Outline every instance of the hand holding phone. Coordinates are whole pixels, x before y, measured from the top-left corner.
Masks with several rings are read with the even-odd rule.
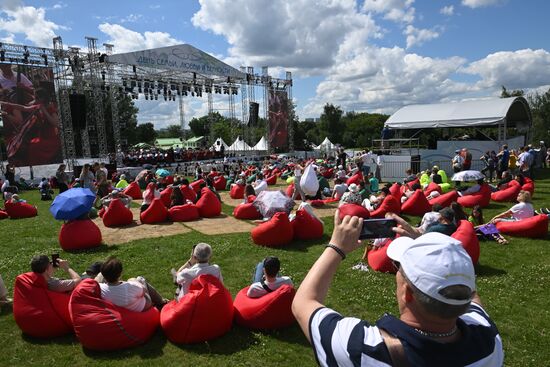
[[[57,253],[51,255],[52,260],[52,264],[54,267],[58,267],[59,265],[59,254]]]
[[[363,226],[359,238],[360,239],[388,238],[395,238],[396,233],[391,229],[397,226],[397,223],[395,219],[382,218],[380,219],[365,219],[363,222]]]

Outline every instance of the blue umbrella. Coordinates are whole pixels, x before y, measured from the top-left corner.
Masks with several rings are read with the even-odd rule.
[[[75,219],[89,212],[96,198],[96,194],[87,188],[73,188],[58,195],[50,206],[50,211],[53,215],[55,219],[62,220],[68,220]]]
[[[170,172],[168,170],[164,169],[158,169],[156,172],[156,176],[161,177],[166,177],[170,175]]]

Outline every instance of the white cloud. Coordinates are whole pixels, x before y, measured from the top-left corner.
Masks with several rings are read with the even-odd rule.
[[[507,0],[462,0],[462,5],[472,8],[486,7],[488,6],[497,5],[502,3]]]
[[[403,34],[407,36],[406,41],[407,49],[415,45],[421,45],[426,42],[435,39],[439,37],[439,32],[434,30],[426,29],[418,29],[411,25],[407,25],[407,26],[403,32]]]
[[[147,31],[142,34],[134,31],[117,24],[103,23],[98,26],[99,30],[110,37],[108,42],[115,45],[115,50],[117,53],[124,52],[168,46],[182,43],[184,42],[174,38],[168,33],[164,32],[153,32]]]
[[[415,8],[412,6],[415,0],[365,0],[363,7],[364,11],[384,14],[384,18],[393,21],[397,22],[412,23],[415,18]]]
[[[123,23],[134,23],[140,21],[143,17],[143,15],[141,14],[130,14],[120,20],[122,24]]]
[[[18,1],[4,1],[3,7],[0,11],[0,29],[11,34],[24,34],[26,39],[35,45],[45,47],[52,47],[52,40],[56,35],[56,31],[62,29],[66,28],[46,19],[46,12],[44,8],[36,8],[32,6],[24,6]]]
[[[440,13],[447,16],[452,16],[454,13],[454,6],[452,5],[448,5],[450,6],[444,6],[444,7],[440,9]]]

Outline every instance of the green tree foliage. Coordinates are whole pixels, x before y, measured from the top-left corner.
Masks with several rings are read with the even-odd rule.
[[[165,128],[158,130],[157,131],[157,138],[178,138],[182,136],[182,131],[180,125],[170,125]]]
[[[532,142],[536,143],[540,141],[545,141],[547,145],[550,141],[550,89],[544,93],[535,93],[528,96],[528,99],[531,109],[533,124],[533,129]]]
[[[137,125],[136,132],[136,138],[138,142],[142,142],[150,144],[154,144],[155,140],[157,136],[157,132],[155,131],[154,126],[151,122],[146,123]]]
[[[505,86],[502,86],[500,98],[517,97],[519,97],[524,96],[525,92],[522,90],[516,90],[508,91]]]

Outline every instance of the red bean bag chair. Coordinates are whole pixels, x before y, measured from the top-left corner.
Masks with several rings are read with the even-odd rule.
[[[429,201],[430,206],[432,206],[437,203],[438,204],[439,204],[443,207],[449,207],[452,202],[457,200],[459,196],[458,195],[457,191],[453,190],[449,192],[448,192],[430,200]]]
[[[338,208],[339,210],[339,215],[340,219],[342,219],[347,215],[352,216],[356,216],[360,217],[364,219],[369,219],[371,214],[370,213],[367,209],[360,205],[356,204],[349,203],[343,205]]]
[[[472,208],[474,205],[479,205],[483,208],[488,206],[490,202],[491,198],[491,190],[488,184],[482,184],[480,190],[476,193],[472,195],[463,196],[458,198],[457,202],[464,207]]]
[[[236,219],[249,219],[247,220],[261,219],[262,215],[252,203],[245,203],[239,205],[234,208],[233,215]]]
[[[112,227],[123,226],[128,225],[133,223],[133,215],[130,209],[125,206],[120,199],[114,198],[110,203],[108,207],[105,211],[102,217],[103,224],[107,227]]]
[[[244,197],[245,186],[243,185],[235,184],[231,186],[230,193],[230,197],[233,199],[243,199]]]
[[[169,217],[171,221],[176,222],[184,222],[196,220],[200,218],[200,215],[198,209],[195,204],[187,204],[183,205],[175,206],[169,209]]]
[[[233,301],[230,293],[218,279],[211,275],[201,275],[190,284],[189,292],[177,302],[173,300],[163,307],[160,318],[161,326],[170,341],[174,343],[197,343],[207,341],[222,336],[231,329],[234,312]]]
[[[7,219],[9,216],[7,212],[0,210],[0,220],[5,219]]]
[[[347,179],[346,183],[348,186],[354,183],[358,185],[359,185],[360,182],[363,181],[363,175],[359,172],[357,172],[349,178]]]
[[[5,202],[5,210],[11,219],[17,219],[28,218],[37,216],[37,208],[34,206],[27,203],[21,202],[13,203],[15,202],[9,201]]]
[[[504,221],[496,223],[496,227],[501,233],[517,237],[540,238],[545,238],[548,233],[548,216],[544,214],[540,214],[529,218],[518,221]]]
[[[292,198],[294,191],[294,183],[290,184],[287,188],[285,192],[288,197]]]
[[[293,228],[286,213],[282,212],[278,212],[269,220],[260,224],[251,230],[252,239],[254,243],[262,246],[273,247],[281,247],[291,242],[293,238]]]
[[[418,216],[422,216],[426,213],[431,211],[431,207],[427,199],[422,190],[418,189],[401,205],[401,212],[408,215]]]
[[[106,210],[105,207],[102,207],[98,212],[98,216],[101,218],[103,218],[103,214],[104,215]]]
[[[161,200],[160,198],[155,198],[150,205],[146,210],[140,213],[140,220],[142,224],[152,224],[159,223],[167,221],[168,217],[168,210]]]
[[[221,203],[213,192],[206,187],[202,189],[200,199],[196,203],[200,216],[206,218],[219,216],[221,213]]]
[[[53,292],[48,290],[46,281],[42,276],[33,272],[29,272],[17,276],[15,281],[13,303],[13,312],[16,323],[24,333],[34,337],[43,338],[50,338],[65,335],[73,332],[73,328],[69,311],[69,305],[70,293]]]
[[[165,178],[165,183],[168,185],[172,185],[174,182],[174,176],[170,175]]]
[[[433,182],[430,182],[426,188],[424,190],[424,194],[426,197],[430,195],[433,191],[437,191],[438,193],[442,194],[442,190],[440,186],[437,184]]]
[[[525,177],[524,180],[524,184],[521,188],[521,190],[530,192],[531,196],[535,195],[534,194],[535,186],[534,180],[533,182],[530,178]]]
[[[226,178],[223,176],[221,175],[214,178],[213,185],[216,190],[219,191],[225,190],[227,182]]]
[[[491,193],[491,200],[498,202],[515,202],[518,194],[521,190],[521,188],[518,183],[517,185],[511,184],[513,185],[508,185],[508,187],[502,190],[497,191]],[[516,182],[518,181],[514,181],[512,182]]]
[[[194,190],[197,195],[200,192],[201,188],[200,186],[205,182],[203,179],[201,179],[199,180],[195,181],[191,183],[190,184],[189,186]]]
[[[328,179],[332,178],[332,177],[334,174],[334,169],[332,168],[325,170],[322,174],[324,178]]]
[[[396,198],[400,198],[402,195],[402,189],[404,189],[403,185],[400,184],[396,182],[395,183],[391,185],[389,189],[391,194],[392,195]]]
[[[466,251],[470,256],[474,265],[478,263],[479,258],[480,254],[480,248],[479,241],[472,223],[466,220],[460,220],[457,230],[450,236],[452,237],[460,241],[461,241],[462,245]]]
[[[387,255],[387,250],[392,241],[391,239],[388,239],[387,243],[380,247],[369,250],[367,257],[367,261],[369,266],[374,270],[379,272],[394,273],[396,272],[391,259]]]
[[[406,187],[411,188],[416,184],[420,184],[420,182],[419,178],[418,178],[414,179],[415,180],[409,182],[402,186],[408,186]]]
[[[325,204],[324,200],[316,199],[310,201],[310,205],[313,207],[318,207],[316,208],[323,207]]]
[[[133,181],[135,182],[131,182],[124,190],[123,193],[126,195],[130,196],[133,200],[138,200],[142,199],[142,192],[137,182]]]
[[[521,188],[522,184],[521,186],[520,184],[517,180],[513,180],[508,183],[506,188],[512,186],[517,186]],[[527,183],[526,180],[525,183]]]
[[[248,195],[247,198],[247,203],[253,203],[256,199],[256,195]]]
[[[303,240],[307,240],[318,239],[323,236],[324,228],[323,223],[318,219],[310,215],[307,211],[303,209],[296,210],[296,216],[291,222],[292,227],[294,235],[294,239]]]
[[[196,200],[197,195],[195,191],[190,187],[187,185],[182,185],[181,187],[180,185],[180,190],[182,193],[185,199],[188,200],[192,201],[194,203]]]
[[[266,179],[266,183],[269,185],[275,185],[277,181],[277,176],[275,175],[273,175],[271,176]]]
[[[104,351],[111,350],[116,350],[133,347],[147,342],[155,332],[159,324],[159,313],[155,306],[144,312],[135,312],[115,305],[108,301],[101,298],[101,292],[99,284],[91,279],[85,279],[74,290],[70,300],[69,308],[74,327],[74,331],[80,342],[85,348]]]
[[[390,194],[386,196],[379,207],[375,210],[369,213],[371,218],[384,218],[386,213],[391,212],[396,214],[400,214],[401,210],[401,206],[400,201]]]
[[[239,325],[251,329],[259,330],[276,329],[287,327],[293,324],[295,319],[291,310],[291,307],[295,292],[294,288],[286,284],[274,291],[258,298],[251,298],[247,296],[249,286],[241,290],[237,295],[234,302],[235,312],[235,322]]]
[[[171,201],[171,196],[173,191],[173,187],[171,185],[160,192],[160,198],[163,204],[168,208],[170,207]]]
[[[90,219],[85,219],[83,220],[74,220],[63,224],[59,234],[59,241],[61,248],[67,251],[72,250],[78,250],[92,248],[100,246],[102,241],[102,235],[98,226]]]

